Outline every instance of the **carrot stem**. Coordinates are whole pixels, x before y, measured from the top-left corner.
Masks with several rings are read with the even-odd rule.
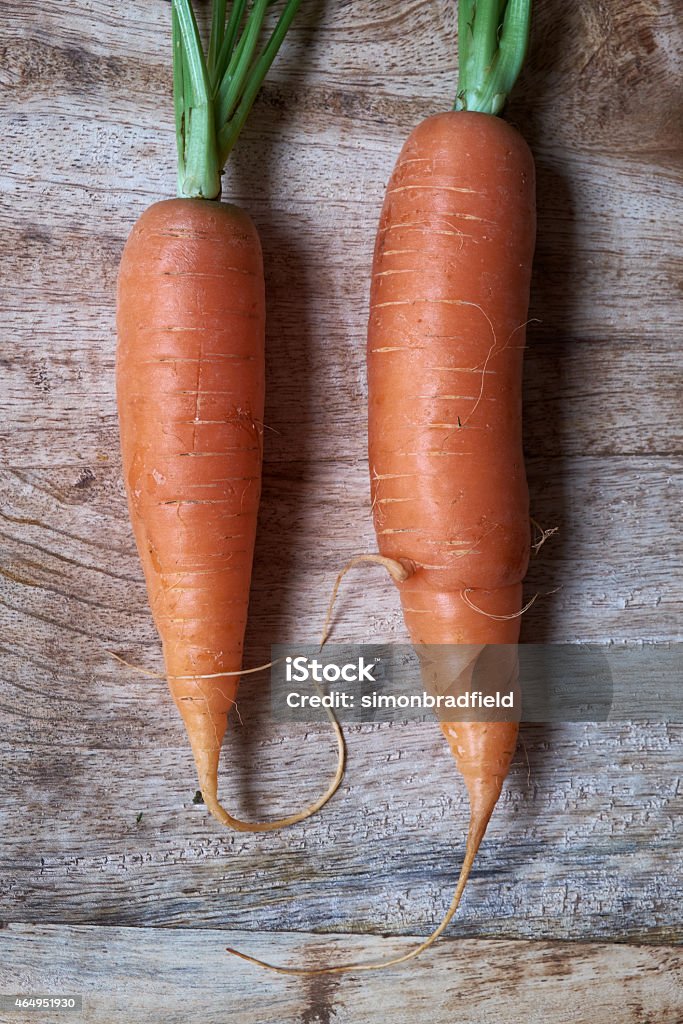
[[[238,59],[232,73],[226,75],[221,83],[216,100],[216,111],[217,121],[222,124],[230,117],[244,88],[252,61],[258,45],[258,40],[270,0],[255,0],[253,7],[249,15],[243,35],[240,41],[241,46]]]
[[[282,43],[302,0],[289,0],[264,50],[254,64],[238,105],[231,119],[219,132],[219,159],[224,163],[227,159],[239,136],[263,81]]]
[[[177,11],[174,5],[172,9],[173,82],[174,109],[175,115],[179,183],[185,176],[185,120],[186,102],[185,75],[184,71],[185,65],[182,37],[180,29]]]
[[[213,77],[214,94],[216,93],[231,60],[246,7],[247,0],[233,0],[228,21],[222,41],[221,48],[216,60]]]
[[[219,54],[221,50],[226,27],[226,0],[214,0],[212,11],[212,21],[207,64],[210,79],[213,79]]]
[[[495,115],[500,113],[520,72],[527,48],[530,28],[532,0],[460,0],[458,18],[459,76],[455,109],[487,113]]]
[[[301,0],[285,0],[281,15],[264,49],[259,53],[259,42],[272,0],[233,0],[228,14],[227,0],[213,0],[211,29],[207,57],[204,53],[191,0],[172,0],[172,20],[174,101],[178,158],[178,195],[183,198],[220,198],[222,169],[242,129],[263,81],[287,33]]]
[[[181,45],[174,49],[174,61],[181,61],[182,72],[175,71],[178,77],[182,74],[183,88],[182,126],[178,135],[179,152],[182,141],[182,154],[179,160],[178,195],[184,198],[198,198],[215,199],[220,193],[220,172],[217,155],[215,123],[208,71],[202,48],[197,25],[189,0],[174,0],[173,7],[176,17],[177,33],[180,37]]]

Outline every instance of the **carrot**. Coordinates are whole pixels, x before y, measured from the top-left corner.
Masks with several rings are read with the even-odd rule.
[[[172,9],[175,107],[178,148],[178,198],[153,204],[136,222],[123,252],[118,283],[117,390],[124,477],[131,521],[144,571],[152,613],[162,641],[169,688],[186,726],[206,807],[219,821],[241,831],[265,831],[301,820],[324,803],[338,786],[343,766],[343,741],[338,730],[339,766],[330,788],[312,807],[278,821],[246,823],[234,818],[218,803],[217,778],[219,755],[230,711],[235,703],[241,666],[261,482],[264,399],[264,279],[261,247],[255,226],[243,209],[220,202],[221,170],[236,141],[259,88],[299,6],[299,0],[288,0],[264,50],[257,56],[258,39],[271,0],[235,0],[228,18],[225,0],[214,0],[208,60],[204,56],[190,0],[174,0]]]
[[[407,629],[425,666],[425,677],[442,692],[467,687],[474,653],[487,644],[517,644],[522,606],[522,584],[529,557],[529,514],[521,435],[521,375],[535,235],[534,159],[520,134],[497,117],[520,70],[528,39],[531,0],[461,0],[459,12],[460,79],[455,110],[430,117],[415,128],[403,147],[386,192],[374,253],[368,338],[369,442],[372,505],[380,555],[388,562],[399,591]],[[325,973],[372,969],[408,961],[430,946],[453,918],[515,750],[518,722],[445,722],[440,723],[469,793],[470,821],[461,873],[451,905],[437,929],[414,950],[381,964],[348,964],[309,972],[277,967],[284,973]],[[516,682],[516,656],[501,684],[508,689]]]

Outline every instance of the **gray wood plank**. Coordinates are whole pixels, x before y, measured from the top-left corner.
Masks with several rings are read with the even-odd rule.
[[[114,1024],[136,1020],[169,1024],[272,1024],[374,1024],[378,1018],[422,1024],[450,1024],[455,1020],[469,1024],[512,1024],[522,1018],[529,1024],[613,1024],[678,1024],[683,1003],[680,950],[664,947],[538,942],[442,940],[425,959],[378,973],[291,979],[231,960],[224,950],[228,944],[278,962],[309,966],[355,958],[376,960],[407,952],[414,939],[351,938],[300,934],[263,935],[255,932],[32,926],[12,925],[0,934],[0,991],[60,992],[83,995],[84,1014],[41,1016],[43,1024],[85,1019],[90,1024]],[[37,1017],[19,1013],[6,1016],[8,1023],[33,1024]]]
[[[0,878],[3,920],[188,926],[427,934],[447,906],[462,853],[467,810],[464,788],[435,722],[349,727],[349,764],[342,790],[323,812],[300,826],[270,835],[245,836],[227,832],[191,801],[195,791],[194,769],[173,707],[154,680],[123,680],[109,692],[93,687],[91,715],[104,733],[111,722],[110,746],[94,748],[88,718],[73,729],[81,742],[39,740],[37,734],[61,729],[64,716],[36,716],[32,742],[2,749],[4,824]],[[580,939],[595,938],[665,942],[681,939],[683,856],[676,830],[683,803],[680,754],[683,727],[663,724],[583,724],[523,727],[521,745],[454,926],[458,935]],[[242,728],[235,724],[226,738],[220,788],[230,808],[247,818],[290,811],[311,800],[331,773],[334,759],[333,738],[321,727],[290,726],[285,736],[245,691]],[[137,717],[118,721],[126,689]],[[58,703],[70,707],[66,680],[56,688]]]

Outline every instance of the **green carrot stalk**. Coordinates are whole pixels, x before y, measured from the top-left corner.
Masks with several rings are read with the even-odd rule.
[[[244,124],[264,79],[282,43],[302,0],[285,0],[280,16],[266,44],[259,50],[262,32],[272,0],[233,0],[228,13],[226,0],[214,0],[208,53],[205,57],[191,0],[172,0],[172,24],[174,103],[178,157],[178,195],[183,198],[217,199],[220,195],[222,170]]]
[[[500,113],[521,69],[527,51],[531,18],[531,0],[460,0],[458,14],[459,77],[455,109],[495,114]]]

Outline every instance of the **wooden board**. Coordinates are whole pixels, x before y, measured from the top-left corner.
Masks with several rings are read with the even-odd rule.
[[[320,933],[364,933],[333,941],[380,956],[380,934],[426,934],[446,905],[461,851],[466,811],[463,790],[435,725],[352,727],[346,786],[321,816],[281,835],[243,838],[225,833],[191,800],[196,786],[184,735],[164,684],[113,662],[111,651],[146,669],[160,670],[159,649],[127,520],[120,471],[114,397],[114,288],[118,259],[129,228],[148,203],[174,193],[175,173],[168,51],[169,5],[151,0],[0,0],[3,159],[0,163],[3,337],[0,346],[0,756],[2,760],[0,915],[36,972],[59,967],[61,944],[111,943],[124,973],[105,983],[92,1020],[106,1019],[106,995],[129,968],[122,949],[135,926],[145,970],[153,973],[157,934],[176,957],[214,928],[261,929],[252,947],[294,955],[288,928],[316,934],[300,942],[319,949]],[[524,639],[535,642],[681,639],[680,171],[679,10],[675,0],[571,4],[552,0],[537,7],[529,60],[507,113],[533,147],[538,169],[539,230],[525,376],[525,439],[534,517],[560,529],[532,563],[527,590],[543,594],[524,618]],[[366,461],[364,340],[370,254],[383,190],[402,141],[421,117],[450,105],[455,85],[455,6],[452,0],[305,2],[226,173],[225,194],[251,211],[262,234],[268,285],[267,447],[246,661],[265,661],[271,642],[317,638],[334,574],[348,556],[374,548]],[[529,966],[526,939],[680,942],[683,862],[675,828],[681,812],[681,724],[653,722],[528,726],[458,919],[457,935],[519,940],[495,945],[521,980],[520,1003],[546,1019],[564,1020],[580,991],[596,1012],[619,1006],[624,1022],[669,1021],[670,985],[659,972],[667,951],[562,946],[570,980]],[[266,683],[251,676],[224,757],[222,789],[238,814],[276,813],[317,792],[332,767],[333,743],[322,727],[276,727],[263,706]],[[376,570],[346,580],[334,626],[338,638],[406,640],[394,591]],[[282,1020],[350,1021],[364,986],[316,1011],[312,987],[282,982]],[[254,982],[215,959],[205,977],[239,1005]],[[501,1019],[491,985],[478,1005],[456,990],[472,1021]],[[416,1007],[423,998],[425,974],[405,972]],[[491,954],[485,941],[468,946],[468,967]],[[379,983],[366,997],[390,1006],[391,984]],[[450,944],[424,970],[446,970]],[[452,1019],[446,997],[430,1020]]]
[[[429,965],[422,970],[404,966],[376,974],[296,978],[267,973],[246,964],[236,966],[225,951],[227,944],[275,962],[313,967],[328,961],[345,962],[348,956],[374,960],[402,954],[410,948],[411,939],[353,938],[343,935],[308,936],[241,931],[141,929],[10,925],[0,936],[0,989],[9,992],[56,992],[82,996],[87,1024],[115,1024],[137,1020],[170,1024],[272,1024],[375,1024],[380,1007],[383,1019],[429,1024],[456,1020],[459,1024],[514,1024],[522,1018],[527,1024],[613,1024],[679,1024],[683,993],[680,953],[673,948],[552,942],[444,941],[432,952]],[[41,1024],[52,1024],[77,1019],[78,1015],[41,1015]],[[8,1014],[9,1024],[34,1024],[36,1016]]]
[[[158,721],[146,736],[145,726],[128,720],[129,737],[115,721],[116,694],[113,690],[111,746],[66,742],[65,751],[45,742],[25,742],[2,752],[9,764],[3,780],[5,817],[9,826],[3,840],[2,891],[4,920],[247,928],[429,934],[447,907],[462,854],[467,811],[463,788],[436,727],[385,725],[349,729],[349,769],[341,792],[321,814],[295,829],[264,836],[242,836],[218,829],[203,807],[191,804],[195,789],[191,759],[170,709],[165,741]],[[683,863],[677,825],[680,819],[680,779],[675,767],[680,749],[680,732],[663,725],[584,726],[528,726],[453,929],[455,935],[674,942],[680,939]],[[332,772],[335,748],[328,734],[299,726],[286,737],[256,725],[230,733],[221,780],[226,802],[235,812],[251,817],[292,810],[314,797]],[[131,691],[144,706],[146,681]]]

